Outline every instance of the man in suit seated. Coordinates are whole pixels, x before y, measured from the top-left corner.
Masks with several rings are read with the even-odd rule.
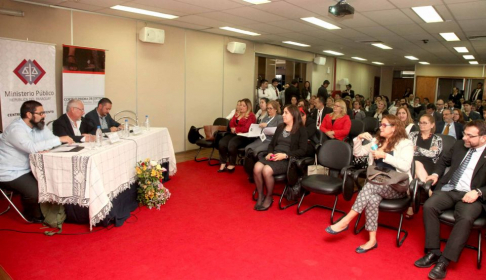
[[[443,112],[443,121],[436,123],[436,133],[440,133],[445,135],[449,135],[457,139],[457,140],[461,140],[463,137],[463,128],[462,124],[453,121],[453,117],[452,110],[450,109],[444,109]]]
[[[428,276],[432,279],[444,279],[446,275],[446,268],[450,261],[457,262],[468,239],[473,223],[486,209],[486,123],[481,120],[476,120],[466,123],[463,141],[457,141],[450,151],[444,151],[444,154],[438,162],[432,175],[428,176],[426,180],[432,180],[434,186],[437,183],[432,195],[424,204],[423,213],[426,237],[425,242],[425,247],[428,252],[425,256],[415,262],[415,266],[425,268],[436,264]],[[455,222],[443,252],[440,251],[440,225],[439,216],[443,210],[454,209]],[[444,175],[446,167],[450,167],[449,171]]]
[[[121,124],[117,122],[113,119],[109,113],[112,107],[112,103],[110,99],[106,98],[103,98],[99,100],[97,108],[93,109],[93,110],[86,114],[85,119],[91,122],[94,127],[100,126],[103,132],[114,132],[122,129]]]
[[[68,102],[66,109],[66,113],[62,115],[56,120],[53,123],[53,134],[60,137],[65,136],[69,136],[76,142],[90,142],[95,140],[96,127],[91,124],[91,122],[83,118],[84,112],[84,105],[82,101],[77,99],[73,99]]]
[[[474,120],[481,119],[481,117],[477,112],[473,111],[472,112],[471,104],[469,101],[465,101],[463,104],[464,109],[463,116],[465,122],[470,122],[468,121]]]
[[[434,117],[436,123],[441,122],[443,117],[442,118],[442,114],[441,114],[436,111],[436,107],[434,104],[430,103],[426,105],[425,110],[422,110],[420,113],[418,118],[420,119],[423,115],[428,114]]]

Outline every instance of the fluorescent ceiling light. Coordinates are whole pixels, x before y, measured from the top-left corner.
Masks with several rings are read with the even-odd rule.
[[[425,65],[429,65],[430,63],[422,61],[418,63]]]
[[[410,60],[419,60],[419,59],[413,56],[406,56],[404,57]]]
[[[459,37],[453,32],[450,32],[446,33],[438,33],[447,41],[460,41]]]
[[[300,18],[303,20],[308,22],[319,26],[324,28],[333,30],[334,29],[341,29],[341,28],[337,26],[327,22],[314,17],[308,17],[306,18]]]
[[[388,46],[381,43],[376,43],[372,44],[373,46],[383,49],[392,49],[392,48]]]
[[[475,59],[476,58],[472,55],[463,55],[464,59],[471,60],[471,59]]]
[[[178,18],[178,16],[167,14],[157,12],[141,9],[130,7],[118,5],[114,6],[112,6],[111,9],[119,10],[129,12],[147,15],[157,17],[168,19],[173,19]]]
[[[371,62],[374,64],[380,65],[384,65],[384,63],[378,62]]]
[[[262,35],[257,33],[256,33],[235,28],[229,27],[220,27],[220,29],[221,29],[234,32],[240,33],[253,36],[257,36]]]
[[[413,11],[423,20],[427,23],[439,22],[443,22],[443,20],[441,17],[434,8],[435,7],[429,6],[424,6],[420,7],[412,7]]]
[[[459,53],[467,53],[469,52],[467,48],[465,47],[454,47],[455,50]]]
[[[323,52],[334,55],[344,55],[343,53],[337,52],[330,50],[324,50]]]
[[[357,57],[351,57],[354,59],[362,61],[366,61],[368,60],[363,58]]]
[[[402,74],[405,75],[415,75],[415,71],[402,71]]]
[[[470,64],[478,64],[478,62],[476,61],[469,61]]]
[[[310,45],[300,43],[291,41],[283,41],[283,43],[294,45],[304,47],[310,47]]]
[[[243,1],[253,4],[257,5],[260,4],[270,3],[272,1],[264,0],[243,0]]]

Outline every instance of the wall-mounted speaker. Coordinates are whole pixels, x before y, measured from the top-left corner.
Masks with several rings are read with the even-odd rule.
[[[324,57],[315,57],[314,59],[314,63],[318,65],[325,65],[326,63],[326,58]]]
[[[235,42],[229,42],[227,46],[227,50],[231,53],[238,54],[244,54],[246,50],[246,45],[245,43]]]
[[[152,28],[148,27],[145,27],[140,30],[139,35],[139,39],[143,42],[151,43],[164,44],[165,38],[165,31],[161,29]]]

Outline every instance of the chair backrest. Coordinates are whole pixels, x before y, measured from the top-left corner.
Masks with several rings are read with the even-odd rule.
[[[199,133],[197,128],[195,126],[191,126],[191,127],[188,133],[188,140],[191,144],[195,144],[197,140],[203,138]]]
[[[351,160],[352,156],[352,152],[351,148],[349,144],[342,141],[336,140],[328,140],[323,143],[319,150],[318,155],[318,161],[320,165],[327,167],[331,169],[340,171],[344,167],[350,165]]]
[[[218,118],[214,120],[213,125],[228,126],[229,122],[229,120],[225,118]]]
[[[351,141],[357,136],[365,131],[365,126],[363,121],[355,119],[352,119],[351,122],[351,126],[350,131],[348,135],[348,137]]]
[[[363,120],[364,124],[364,131],[369,133],[373,135],[375,134],[379,127],[379,120],[375,118],[371,117],[367,117]]]
[[[443,148],[441,154],[442,154],[446,151],[450,151],[454,144],[455,144],[456,140],[455,138],[449,135],[440,134],[436,134],[442,138],[443,146]]]
[[[138,126],[139,124],[138,117],[136,113],[136,112],[129,110],[122,110],[114,115],[113,117],[115,121],[122,123],[124,123],[124,119],[128,119],[130,124]]]
[[[53,128],[53,121],[49,121],[49,123],[48,121],[46,125],[52,132]]]

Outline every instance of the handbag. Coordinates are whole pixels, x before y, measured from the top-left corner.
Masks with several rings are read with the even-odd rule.
[[[303,189],[301,188],[301,184],[302,178],[299,178],[296,184],[288,188],[285,195],[286,195],[286,199],[289,201],[295,201],[301,197],[303,193]]]
[[[377,185],[388,185],[396,191],[400,193],[406,193],[409,187],[409,178],[408,174],[404,173],[400,173],[396,171],[389,168],[383,167],[379,167],[375,165],[370,165],[367,169],[367,181],[372,184]]]
[[[215,140],[215,133],[219,131],[226,131],[227,127],[225,126],[205,125],[207,126],[204,126],[205,139],[209,141],[211,141]]]
[[[307,175],[318,175],[316,174],[324,175],[328,175],[329,173],[329,169],[321,165],[318,165],[317,162],[317,154],[315,157],[315,161],[314,165],[309,165],[307,169]]]

